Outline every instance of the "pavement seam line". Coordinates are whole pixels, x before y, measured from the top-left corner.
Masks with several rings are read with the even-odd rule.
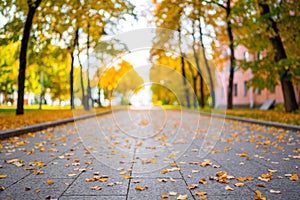
[[[63,196],[63,195],[71,186],[80,176],[83,172],[84,173],[83,171],[79,173],[78,176],[76,176],[72,182],[68,185],[67,186],[66,188],[61,194],[58,198],[58,199]],[[80,145],[80,143],[84,144],[81,142],[79,142],[75,145],[73,146],[75,147]],[[87,166],[89,166],[88,164]]]
[[[130,176],[132,176],[134,164],[135,163],[134,160],[135,162],[136,149],[136,147],[134,151],[133,158],[131,168]],[[126,196],[126,200],[128,200],[129,196],[129,194],[131,183],[131,179],[133,178],[129,179],[128,184],[127,192]]]
[[[188,186],[188,185],[185,179],[181,170],[179,170],[179,172],[181,176],[181,177],[184,182],[187,188]],[[191,190],[188,189],[188,190],[190,193],[193,199],[196,200],[196,199]],[[177,167],[178,166],[175,160],[174,159],[174,164],[175,162]]]

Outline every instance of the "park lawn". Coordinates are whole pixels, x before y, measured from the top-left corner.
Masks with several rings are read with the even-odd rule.
[[[285,124],[300,125],[300,109],[295,112],[289,113],[283,111],[282,112],[283,108],[273,110],[269,110],[263,111],[265,110],[251,109],[234,109],[228,110],[222,109],[216,108],[218,109],[213,109],[213,113],[216,114],[228,115],[253,119],[268,121],[283,123]],[[181,109],[180,106],[164,105],[163,106],[164,108],[169,109],[174,109],[176,110]],[[212,109],[209,107],[205,107],[199,109],[200,112],[211,113]],[[194,110],[196,109],[191,109]]]
[[[269,121],[282,123],[296,125],[300,125],[300,113],[299,109],[297,112],[290,113],[287,113],[283,111],[269,110],[265,111],[261,110],[249,109],[233,109],[231,110],[226,110],[226,115],[236,116],[254,119]]]
[[[46,110],[40,110],[39,111],[38,106],[26,106],[24,110],[25,110],[24,115],[20,115],[16,116],[15,112],[15,108],[11,107],[1,106],[0,109],[0,130],[16,129],[18,128],[25,127],[31,125],[50,121],[68,118],[81,115],[90,114],[94,112],[94,110],[88,111],[81,110],[79,111],[76,110],[76,114],[74,115],[72,110],[71,112],[70,107],[54,107],[48,106],[42,107]],[[97,108],[96,107],[95,112],[99,112],[109,110],[109,108]]]

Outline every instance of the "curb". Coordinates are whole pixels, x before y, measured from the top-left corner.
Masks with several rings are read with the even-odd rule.
[[[199,112],[199,113],[204,115],[217,117],[219,118],[223,118],[231,120],[239,121],[249,123],[261,125],[278,128],[281,128],[286,130],[297,131],[295,132],[300,131],[300,126],[296,125],[285,124],[276,122],[272,122],[268,121],[260,120],[253,119],[241,117],[233,116],[218,114],[212,114],[203,112]]]
[[[64,124],[73,122],[78,120],[82,120],[90,118],[97,116],[100,116],[108,114],[112,112],[111,110],[109,111],[105,111],[94,114],[90,114],[76,117],[72,118],[68,118],[60,120],[51,121],[37,124],[32,125],[20,128],[21,129],[11,129],[3,131],[0,131],[0,140],[15,136],[18,136],[29,132],[33,132],[43,130],[47,128],[56,126]]]

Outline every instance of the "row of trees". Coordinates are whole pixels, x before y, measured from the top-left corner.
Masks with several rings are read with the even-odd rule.
[[[202,88],[203,80],[203,74],[206,74],[211,96],[213,100],[212,104],[214,105],[214,90],[216,82],[212,73],[213,70],[207,59],[210,55],[218,67],[227,65],[223,64],[229,62],[229,76],[227,100],[227,109],[234,107],[232,103],[234,74],[237,67],[241,67],[244,69],[251,69],[254,77],[249,83],[250,85],[260,89],[267,88],[272,88],[280,82],[284,98],[284,102],[286,111],[290,112],[298,109],[293,85],[300,84],[296,77],[300,75],[299,63],[299,56],[297,52],[300,32],[299,9],[300,1],[280,1],[252,0],[246,1],[242,0],[232,1],[191,0],[187,1],[181,0],[163,0],[157,3],[156,2],[155,21],[158,27],[178,30],[178,36],[157,34],[162,36],[156,41],[156,45],[166,41],[170,49],[174,46],[179,49],[182,59],[186,59],[188,54],[194,55],[194,64],[197,68],[198,72],[190,82],[195,82],[199,79],[201,96],[204,96]],[[235,54],[235,48],[240,45],[244,45],[252,55],[264,55],[257,60],[237,60]],[[182,37],[187,35],[191,37],[190,47],[188,52],[182,51]],[[152,53],[152,57],[164,57],[168,53],[153,48]],[[181,60],[181,74],[186,78],[186,71],[189,67]],[[200,67],[199,56],[201,51],[204,58]],[[205,46],[204,39],[211,40],[209,44]],[[199,104],[203,104],[204,99],[201,99]],[[224,50],[229,53],[224,55]]]
[[[52,79],[48,82],[55,85],[57,81],[64,88],[59,90],[57,95],[59,96],[66,93],[65,89],[69,89],[69,96],[71,100],[71,105],[74,109],[74,64],[76,56],[80,62],[80,54],[86,54],[88,61],[90,50],[97,45],[100,38],[105,34],[105,30],[112,30],[121,18],[126,15],[133,15],[133,7],[128,1],[110,0],[101,1],[95,0],[70,0],[60,1],[38,0],[30,0],[26,1],[20,0],[5,0],[0,2],[0,6],[1,14],[7,21],[1,29],[1,50],[8,45],[20,45],[19,55],[6,55],[12,56],[11,60],[17,57],[19,61],[13,60],[14,64],[19,62],[18,81],[18,98],[16,114],[24,114],[24,88],[30,89],[27,84],[31,84],[29,77],[33,79],[39,77],[41,82],[43,82],[41,90],[41,97],[44,92],[43,90],[47,84],[47,78]],[[27,77],[30,65],[34,72],[39,71],[41,75],[35,77],[31,75]],[[66,73],[69,73],[69,84],[62,83],[66,78]],[[87,92],[88,99],[90,95],[90,81],[88,81]],[[2,79],[0,80],[10,80],[17,81],[12,77]],[[5,60],[1,63],[1,67],[8,65]],[[56,78],[46,77],[42,74],[52,75]],[[46,74],[46,70],[53,71]],[[6,86],[14,85],[14,83],[10,83]],[[6,72],[9,73],[9,69],[0,73]]]

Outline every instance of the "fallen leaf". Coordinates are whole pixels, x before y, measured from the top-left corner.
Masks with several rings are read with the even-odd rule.
[[[133,183],[138,183],[142,180],[133,180]]]
[[[265,187],[265,184],[256,184],[257,187]]]
[[[195,194],[198,195],[199,198],[204,199],[208,198],[207,193],[208,192],[200,192],[196,191]]]
[[[278,190],[274,190],[272,189],[271,188],[270,193],[277,194],[281,194],[281,191]]]
[[[177,200],[187,200],[188,199],[188,195],[179,195],[177,198]]]
[[[161,198],[165,199],[169,197],[168,196],[167,194],[161,194]]]
[[[167,179],[159,179],[158,177],[157,181],[160,182],[167,182]]]
[[[96,191],[102,190],[102,187],[98,186],[94,186],[90,188],[93,190],[98,190]]]
[[[238,182],[239,183],[235,183],[234,186],[239,187],[245,186],[244,185],[244,183]]]
[[[268,169],[268,172],[273,173],[277,172],[279,170],[276,170]]]
[[[187,186],[188,191],[189,190],[192,190],[196,188],[198,188],[198,184],[192,184],[192,186]]]
[[[122,178],[125,179],[131,179],[132,177],[133,176],[123,175]]]
[[[228,185],[226,185],[225,188],[225,190],[232,191],[234,191],[234,189]]]
[[[101,182],[106,182],[108,179],[108,177],[102,177],[98,180]]]
[[[202,184],[207,184],[207,182],[205,178],[203,178],[199,180],[199,183]]]
[[[240,154],[236,154],[239,156],[242,157],[247,157],[248,155],[248,153],[246,152],[244,152]]]
[[[290,180],[297,181],[299,180],[299,178],[297,174],[292,174],[292,176],[290,176]]]
[[[0,179],[4,179],[8,177],[7,176],[6,174],[0,174]]]
[[[176,196],[177,194],[177,192],[175,192],[171,191],[170,193],[169,191],[169,196]]]
[[[266,200],[266,197],[262,196],[262,193],[258,190],[256,190],[256,195],[254,195],[254,200]]]
[[[136,190],[141,191],[145,190],[146,189],[140,186],[141,185],[136,185],[135,188]]]
[[[205,167],[211,165],[211,161],[207,159],[205,160],[203,161],[205,162],[200,162],[199,164],[200,166]]]
[[[108,184],[106,185],[110,187],[114,186],[114,183],[110,183]]]
[[[47,184],[50,185],[54,184],[54,181],[50,179],[48,181],[47,179]]]

